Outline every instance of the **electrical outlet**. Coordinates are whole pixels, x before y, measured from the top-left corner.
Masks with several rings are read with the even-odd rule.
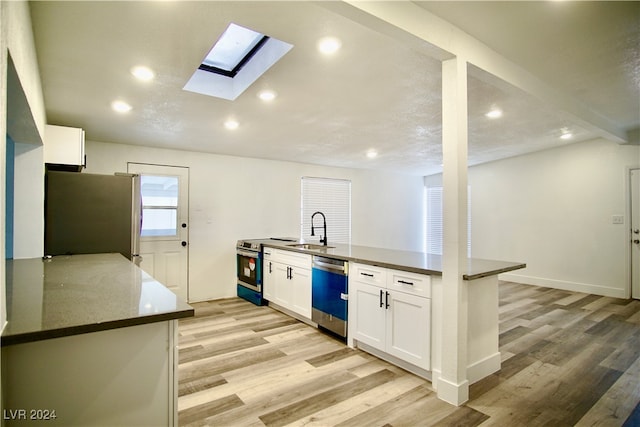
[[[612,218],[612,223],[615,224],[624,224],[624,216],[622,215],[613,215]]]

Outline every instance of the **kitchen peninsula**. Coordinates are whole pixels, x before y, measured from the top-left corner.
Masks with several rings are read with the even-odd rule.
[[[443,324],[443,314],[447,308],[443,304],[442,257],[434,254],[341,244],[330,244],[325,245],[300,241],[290,242],[275,240],[263,241],[263,247],[306,254],[310,258],[314,255],[348,261],[348,328],[347,345],[364,350],[430,380],[437,390],[444,357],[454,357],[442,352],[442,338],[447,326]],[[466,347],[463,352],[466,356],[466,380],[472,384],[499,370],[501,366],[498,338],[498,274],[527,267],[524,263],[489,260],[470,258],[462,276],[467,296],[467,334]]]
[[[6,261],[8,323],[2,335],[3,393],[6,425],[23,425],[47,419],[47,425],[177,425],[177,319],[193,316],[194,310],[169,290],[120,254],[92,254],[15,260]]]

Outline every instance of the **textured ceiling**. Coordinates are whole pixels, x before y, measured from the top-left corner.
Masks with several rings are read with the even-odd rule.
[[[340,14],[331,4],[320,2],[182,2],[45,2],[30,2],[48,123],[85,128],[87,140],[132,144],[336,166],[387,170],[423,175],[441,170],[441,62],[414,46]],[[440,16],[612,124],[624,130],[640,127],[640,2],[419,2],[420,10]],[[471,66],[469,73],[469,163],[475,164],[598,137],[595,131],[561,109]],[[231,21],[295,45],[293,49],[233,102],[181,90],[208,50]],[[315,47],[318,38],[331,34],[342,39],[342,49],[333,57],[320,56]],[[140,64],[149,66],[157,73],[154,81],[142,84],[131,77],[130,68]],[[109,104],[115,99],[124,99],[134,107],[127,115],[113,113]],[[277,99],[268,105],[257,98],[257,92],[265,87],[277,91]],[[505,112],[503,118],[491,121],[483,115],[495,104]],[[233,116],[241,125],[235,132],[225,129],[222,122]],[[569,142],[558,140],[562,128],[570,128],[576,136]],[[364,155],[373,148],[380,156],[370,160]]]

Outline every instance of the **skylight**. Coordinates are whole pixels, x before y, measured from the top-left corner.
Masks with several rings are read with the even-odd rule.
[[[230,100],[234,100],[289,51],[293,45],[270,37],[253,30],[231,23],[211,49],[183,89],[189,91]]]
[[[234,77],[242,67],[269,38],[265,35],[238,25],[231,23],[210,51],[201,64],[200,69]]]

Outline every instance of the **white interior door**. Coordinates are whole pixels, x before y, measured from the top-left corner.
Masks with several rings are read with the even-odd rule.
[[[188,178],[189,168],[182,167],[153,165],[134,163],[128,163],[128,172],[141,175],[142,210],[143,214],[140,247],[141,262],[140,267],[183,299],[188,301]]]
[[[631,206],[631,257],[632,289],[632,298],[640,299],[640,169],[631,169],[630,174]]]

